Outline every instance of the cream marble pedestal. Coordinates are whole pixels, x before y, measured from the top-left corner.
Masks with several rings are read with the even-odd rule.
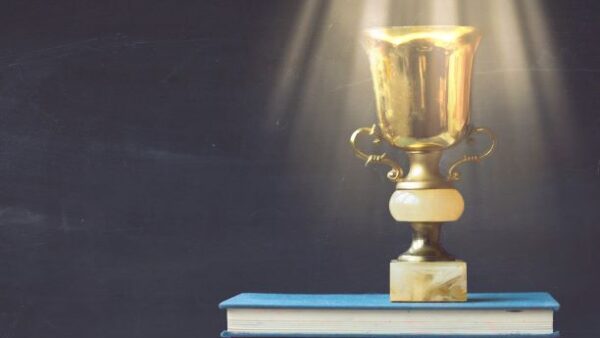
[[[392,260],[390,264],[390,301],[418,302],[439,302],[466,301],[467,297],[467,276],[466,263],[460,260],[437,262],[408,262],[396,260]]]
[[[397,190],[392,194],[389,204],[390,211],[395,220],[401,222],[412,222],[413,232],[413,239],[410,248],[396,260],[392,260],[390,264],[390,301],[423,302],[451,302],[466,301],[467,295],[467,277],[466,262],[459,260],[455,260],[445,252],[440,242],[440,223],[455,221],[459,219],[464,209],[464,201],[459,191],[453,188],[441,188],[443,189]]]

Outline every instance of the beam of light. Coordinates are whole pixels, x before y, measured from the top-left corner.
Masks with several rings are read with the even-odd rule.
[[[343,0],[320,2],[328,4],[327,8],[318,8],[316,11],[320,17],[317,23],[313,18],[310,28],[311,32],[306,39],[309,47],[299,53],[308,59],[300,62],[303,68],[297,70],[303,73],[296,75],[295,87],[287,98],[288,105],[276,113],[293,115],[286,118],[287,121],[293,121],[288,142],[289,154],[293,159],[299,160],[298,154],[307,155],[301,160],[293,166],[311,166],[315,164],[310,161],[326,161],[334,165],[333,157],[337,156],[337,150],[330,146],[321,147],[313,143],[316,136],[329,134],[332,138],[328,142],[336,139],[336,134],[347,120],[340,116],[348,96],[345,91],[336,89],[354,83],[355,77],[350,66],[354,61],[357,54],[358,38],[361,32],[360,19],[363,13],[363,2],[350,6]],[[297,33],[302,37],[306,33]]]
[[[372,124],[373,118],[372,112],[374,108],[374,101],[364,100],[364,91],[372,91],[372,82],[366,54],[358,36],[352,48],[353,60],[349,70],[349,80],[344,83],[340,83],[334,90],[338,92],[345,92],[345,101],[341,103],[343,108],[341,110],[341,130],[353,130],[360,126]],[[373,1],[367,1],[364,5],[360,19],[357,23],[356,31],[360,34],[365,28],[388,25],[388,9],[390,5],[390,0],[377,0]],[[341,151],[337,151],[335,155],[335,163],[351,164],[348,161],[347,152]],[[338,139],[336,148],[341,150],[349,145],[346,139]],[[353,156],[348,159],[355,161],[357,160]]]
[[[283,61],[278,80],[273,89],[269,107],[269,123],[276,128],[281,128],[288,135],[286,156],[289,173],[300,179],[309,174],[313,181],[328,185],[327,189],[319,188],[312,202],[330,203],[338,196],[351,193],[340,192],[346,188],[353,192],[368,189],[372,186],[366,183],[373,178],[360,171],[347,182],[344,171],[352,165],[362,166],[354,156],[348,142],[351,131],[363,125],[373,123],[375,100],[363,100],[366,92],[372,98],[372,86],[367,58],[360,42],[362,30],[371,26],[387,25],[389,0],[352,2],[337,0],[310,3],[306,3],[300,12]],[[374,213],[382,209],[370,205],[374,199],[366,199],[364,206],[365,222],[369,222]],[[335,203],[334,207],[324,211],[331,215],[344,215],[343,210],[337,209],[340,204]],[[322,226],[314,225],[313,231],[324,231]],[[319,3],[328,3],[327,8],[319,7]],[[352,236],[352,232],[345,235]]]
[[[491,102],[499,102],[502,106],[486,107],[485,97],[476,97],[482,112],[493,111],[495,115],[485,116],[492,129],[496,126],[505,133],[499,135],[499,149],[494,156],[494,161],[503,165],[492,165],[464,176],[467,188],[476,199],[481,201],[481,207],[474,211],[472,222],[482,223],[495,215],[512,215],[514,221],[506,223],[506,234],[520,232],[524,229],[534,229],[542,212],[547,218],[564,219],[562,208],[564,197],[561,186],[563,178],[557,177],[554,167],[557,163],[555,158],[574,149],[573,127],[569,112],[569,98],[565,95],[564,80],[561,75],[561,62],[557,56],[557,47],[553,41],[543,8],[538,0],[525,1],[493,1],[487,11],[487,38],[493,43],[488,45],[495,55],[489,56],[490,51],[483,51],[487,58],[479,59],[485,63],[474,75],[474,80],[480,84],[485,84],[487,95]],[[546,242],[532,240],[527,243],[531,250],[542,250],[550,244]],[[491,197],[483,193],[487,184],[504,198]],[[497,183],[511,181],[507,186]],[[549,206],[541,211],[539,205]],[[547,177],[555,177],[550,182]],[[509,168],[509,172],[500,172]]]
[[[295,21],[292,36],[288,39],[288,43],[284,48],[284,56],[275,81],[267,105],[267,111],[270,117],[266,120],[269,128],[280,128],[283,122],[283,118],[292,98],[294,90],[299,90],[298,83],[303,64],[310,60],[311,56],[307,54],[310,46],[312,36],[315,29],[319,29],[322,27],[315,27],[315,20],[319,15],[319,10],[322,10],[318,0],[309,0],[302,3],[299,13]]]
[[[390,0],[373,0],[364,2],[359,19],[355,23],[356,38],[351,49],[352,61],[349,65],[348,77],[344,82],[340,82],[332,91],[343,95],[344,101],[340,102],[339,121],[340,136],[359,127],[371,125],[374,120],[375,99],[365,100],[365,93],[373,92],[370,70],[368,66],[368,59],[360,40],[361,32],[369,27],[385,26],[390,24],[388,15]],[[326,198],[333,199],[342,191],[353,195],[365,193],[370,187],[369,183],[371,179],[363,173],[354,174],[347,177],[344,173],[359,160],[349,150],[348,137],[337,137],[335,141],[334,152],[332,156],[332,164],[329,175],[336,178],[332,180],[333,188]],[[366,199],[361,203],[364,203],[365,213],[371,213],[377,209],[376,201],[372,199]],[[373,223],[373,215],[366,214],[366,218],[368,223]],[[363,170],[367,173],[374,173],[370,170]],[[337,211],[341,213],[345,211],[341,210]]]
[[[537,116],[533,113],[537,108],[533,94],[535,90],[530,71],[513,71],[517,69],[528,69],[528,63],[522,24],[518,17],[517,9],[513,1],[503,1],[501,2],[492,2],[490,17],[492,25],[492,32],[500,62],[500,72],[493,71],[492,76],[504,82],[504,88],[506,88],[506,97],[500,101],[506,103],[506,113],[504,117],[510,124],[510,130],[514,130],[514,135],[525,136],[536,141],[541,138],[541,130]],[[514,137],[503,142],[511,153],[532,151],[515,145],[520,141]],[[538,168],[543,164],[539,157],[529,156],[519,156],[527,159],[531,162],[517,164],[532,168]]]
[[[574,132],[568,112],[570,103],[564,91],[559,58],[555,56],[557,49],[550,34],[541,1],[462,1],[454,0],[408,1],[380,0],[353,2],[340,0],[328,1],[311,0],[302,3],[284,53],[267,108],[269,114],[268,127],[286,134],[286,146],[290,169],[299,172],[313,172],[317,166],[320,173],[326,173],[320,184],[331,185],[325,190],[337,195],[340,189],[369,184],[369,171],[361,169],[348,144],[348,137],[353,129],[375,123],[375,107],[367,57],[359,41],[361,30],[374,26],[397,25],[472,25],[483,31],[483,40],[476,57],[473,81],[472,122],[499,130],[510,131],[510,135],[499,135],[499,151],[494,155],[493,162],[513,164],[515,172],[542,172],[548,164],[547,146],[554,142],[553,135],[561,133],[561,147],[571,147]],[[499,172],[503,166],[486,165],[484,170],[465,169],[464,184],[477,195],[485,176],[491,181],[505,174]],[[453,160],[456,154],[471,150],[462,146],[446,155],[447,161]],[[489,102],[500,102],[504,109],[489,106]],[[345,183],[345,175],[351,178],[352,183]],[[320,195],[319,199],[326,200],[332,196]],[[372,207],[363,205],[366,210]]]
[[[489,18],[492,32],[491,37],[496,44],[494,49],[499,55],[499,68],[476,72],[475,77],[488,76],[504,82],[504,97],[497,100],[506,104],[505,115],[492,117],[496,124],[509,122],[513,137],[505,137],[501,146],[507,150],[503,153],[511,157],[499,160],[511,160],[513,153],[521,160],[514,163],[516,172],[527,171],[543,172],[548,166],[548,161],[552,155],[548,153],[548,149],[556,149],[555,138],[560,139],[561,147],[572,147],[572,127],[569,115],[569,100],[564,94],[564,81],[560,74],[560,60],[554,57],[557,49],[550,36],[544,13],[538,1],[525,2],[507,1],[492,2]],[[549,70],[546,65],[539,65],[538,61],[552,63]]]
[[[460,25],[460,20],[457,1],[455,0],[434,0],[430,3],[431,9],[431,14],[430,19],[432,24],[441,25]]]
[[[352,108],[364,100],[364,90],[371,90],[370,77],[366,57],[359,43],[353,43],[352,50],[348,50],[348,41],[335,41],[339,34],[329,34],[333,26],[346,25],[345,29],[354,32],[357,40],[362,29],[373,26],[387,25],[442,24],[470,24],[484,29],[484,40],[495,41],[494,53],[499,55],[498,69],[491,69],[476,72],[474,77],[491,76],[504,80],[506,89],[507,118],[520,133],[526,127],[530,138],[543,138],[540,120],[547,121],[550,125],[563,126],[569,122],[565,113],[568,109],[568,100],[564,94],[560,72],[535,66],[533,59],[541,59],[551,63],[560,63],[556,55],[543,10],[538,0],[520,1],[458,2],[454,0],[437,0],[416,2],[408,1],[403,2],[384,0],[361,2],[331,1],[325,6],[318,0],[310,0],[302,3],[293,32],[285,49],[284,57],[267,108],[272,126],[276,128],[281,126],[283,117],[290,113],[290,105],[294,104],[296,115],[311,114],[305,107],[313,97],[307,94],[313,88],[317,88],[317,96],[324,85],[324,70],[332,60],[331,52],[335,50],[351,52],[344,57],[352,60],[342,77],[345,81],[327,90],[347,92],[344,102],[338,103],[347,108],[340,112],[345,115],[340,121],[347,122],[364,113]],[[522,111],[524,106],[545,116],[537,117],[533,114],[515,115],[517,111]],[[490,60],[482,60],[480,51],[476,63],[484,63]],[[356,20],[344,21],[345,17],[360,18]],[[543,102],[546,110],[541,113],[540,106]],[[544,97],[536,101],[536,92]],[[360,95],[351,95],[358,90]]]
[[[549,28],[543,8],[540,4],[540,0],[520,2],[526,17],[526,23],[529,40],[532,46],[529,50],[536,54],[531,56],[541,64],[534,64],[533,60],[529,60],[535,71],[535,85],[541,95],[537,105],[544,110],[538,109],[539,120],[544,132],[544,140],[552,142],[552,135],[561,134],[561,146],[565,149],[578,148],[574,146],[574,127],[569,116],[571,107],[564,87],[565,80],[561,71],[561,62],[553,39],[549,34]],[[544,64],[551,64],[549,68]]]

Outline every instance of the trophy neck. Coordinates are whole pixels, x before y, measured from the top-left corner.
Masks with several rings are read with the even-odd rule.
[[[408,250],[398,257],[398,260],[403,261],[416,262],[439,261],[453,261],[454,257],[449,254],[442,246],[440,242],[441,228],[442,223],[432,222],[413,222],[411,226],[413,230],[413,237],[411,245]]]
[[[453,184],[440,174],[440,168],[439,168],[442,151],[435,150],[437,151],[415,152],[407,152],[409,160],[410,166],[408,174],[396,184],[396,189],[405,190],[432,189],[452,188]]]

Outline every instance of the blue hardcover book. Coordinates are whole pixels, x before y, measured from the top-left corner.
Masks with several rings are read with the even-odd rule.
[[[423,337],[558,337],[558,332],[553,331],[553,316],[559,305],[549,293],[533,292],[529,293],[470,293],[467,302],[446,302],[430,303],[414,302],[390,303],[388,294],[289,294],[243,293],[222,302],[219,307],[227,311],[228,329],[222,333],[222,337]]]

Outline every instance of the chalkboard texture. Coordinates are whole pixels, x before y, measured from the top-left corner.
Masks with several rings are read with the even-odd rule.
[[[498,135],[498,151],[482,164],[465,166],[458,186],[467,204],[462,219],[444,227],[444,244],[450,252],[469,263],[469,292],[549,291],[561,305],[556,326],[566,337],[592,337],[600,334],[600,249],[600,65],[598,1],[140,1],[6,1],[0,7],[0,301],[0,337],[105,337],[216,337],[225,327],[225,315],[216,305],[239,292],[320,293],[385,293],[388,289],[388,263],[409,245],[410,227],[393,222],[386,205],[394,187],[386,181],[384,168],[364,167],[347,144],[352,130],[375,122],[375,106],[367,59],[358,40],[361,29],[370,25],[471,24],[484,33],[474,67],[472,97],[473,124],[492,128]],[[482,139],[462,145],[445,155],[444,167],[464,153],[480,150]]]

